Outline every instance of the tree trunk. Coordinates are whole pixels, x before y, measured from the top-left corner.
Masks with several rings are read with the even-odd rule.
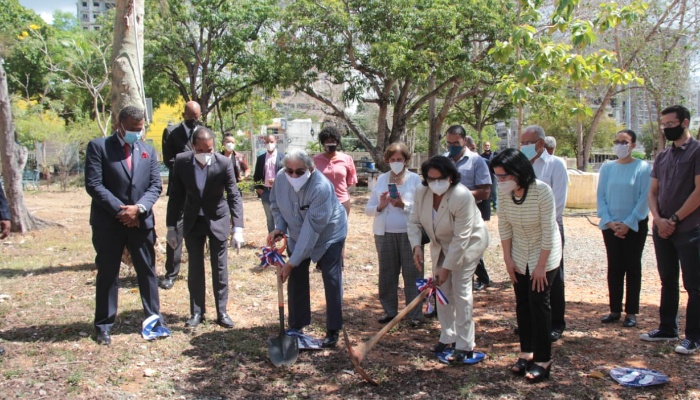
[[[145,109],[143,81],[144,5],[144,0],[116,0],[116,17],[114,27],[114,32],[112,60],[112,82],[110,95],[113,115],[117,116],[120,110],[125,106],[132,105]],[[115,116],[112,120],[112,129],[116,130],[119,120]]]
[[[441,123],[439,123],[437,119],[436,108],[436,99],[433,95],[429,100],[429,130],[428,141],[429,139],[428,156],[431,157],[437,154],[439,147],[440,133]],[[429,91],[434,91],[435,87],[435,79],[432,75],[429,79]]]
[[[11,215],[11,232],[25,233],[38,227],[38,221],[28,212],[24,200],[22,188],[22,172],[27,159],[28,152],[26,148],[18,146],[15,141],[14,129],[11,111],[11,107],[7,83],[7,76],[3,66],[0,61],[0,148],[2,160],[2,172],[5,191]]]

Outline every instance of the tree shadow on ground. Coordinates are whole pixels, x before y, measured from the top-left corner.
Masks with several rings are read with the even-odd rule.
[[[34,269],[14,269],[4,268],[0,269],[0,277],[9,278],[32,275],[32,276],[52,274],[58,274],[66,272],[78,272],[95,270],[96,268],[94,263],[85,263],[81,264],[52,266],[46,266]]]

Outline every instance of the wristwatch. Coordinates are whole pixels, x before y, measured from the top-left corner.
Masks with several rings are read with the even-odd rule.
[[[680,221],[680,220],[678,216],[675,213],[671,215],[670,220],[675,223],[681,222]]]

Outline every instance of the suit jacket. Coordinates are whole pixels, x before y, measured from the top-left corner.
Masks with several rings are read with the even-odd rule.
[[[11,218],[7,199],[5,195],[4,191],[0,185],[0,220],[10,220]]]
[[[464,185],[458,184],[453,186],[445,193],[435,216],[435,225],[433,221],[433,192],[427,187],[421,186],[416,191],[413,208],[408,223],[408,234],[411,248],[421,245],[421,226],[430,238],[430,246],[433,271],[440,265],[439,260],[443,259],[441,267],[451,270],[458,270],[466,268],[477,263],[488,246],[489,236],[487,229],[470,191]]]
[[[169,126],[164,129],[162,140],[162,145],[163,161],[169,171],[169,183],[172,179],[173,167],[176,155],[184,152],[193,150],[184,122],[179,124]],[[170,195],[170,185],[168,185],[168,189],[166,194]]]
[[[231,228],[231,218],[235,227],[243,227],[243,213],[242,202],[234,174],[233,165],[230,159],[220,154],[213,154],[208,170],[204,188],[202,196],[196,184],[194,167],[199,168],[194,157],[193,150],[176,155],[172,177],[170,184],[171,190],[167,209],[166,222],[167,226],[175,226],[183,213],[183,236],[187,236],[195,225],[200,209],[202,209],[211,231],[219,240],[223,241],[227,239]]]
[[[146,212],[140,215],[140,229],[154,229],[153,205],[157,201],[162,190],[158,160],[154,149],[144,142],[139,141],[133,145],[132,156],[132,171],[128,170],[123,147],[116,133],[109,137],[94,139],[87,146],[85,170],[85,181],[86,191],[92,197],[90,219],[90,224],[94,226],[108,226],[116,223],[122,225],[116,220],[116,216],[120,211],[120,205],[130,205],[141,204],[146,207]]]
[[[264,173],[265,159],[267,154],[267,150],[265,152],[257,157],[256,164],[254,172],[254,182],[264,182]],[[277,153],[277,157],[275,165],[275,171],[278,172],[283,166],[282,162],[284,155],[278,148]],[[262,184],[258,184],[254,186],[257,189],[262,189],[264,185]]]

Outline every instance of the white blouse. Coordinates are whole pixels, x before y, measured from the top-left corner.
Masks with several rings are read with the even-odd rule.
[[[387,172],[378,176],[376,185],[373,189],[369,200],[365,209],[365,213],[369,216],[374,216],[373,231],[374,235],[383,235],[386,233],[407,233],[407,223],[414,201],[416,188],[421,185],[421,179],[419,175],[410,171],[405,170],[404,181],[402,185],[396,185],[404,204],[404,208],[402,209],[395,207],[390,204],[380,212],[376,212],[381,194],[387,191],[391,172]]]

